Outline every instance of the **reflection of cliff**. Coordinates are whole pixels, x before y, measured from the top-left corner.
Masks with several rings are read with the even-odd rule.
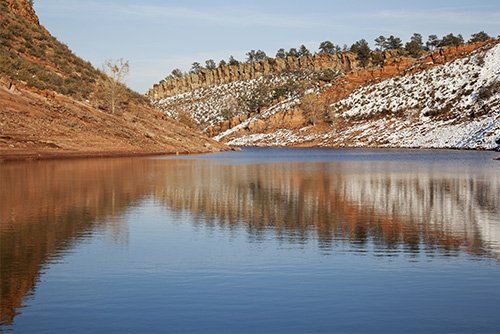
[[[476,254],[487,248],[500,255],[500,226],[492,224],[498,217],[499,207],[495,201],[500,192],[500,176],[475,178],[466,174],[414,172],[382,172],[374,173],[369,168],[352,173],[349,165],[317,165],[312,169],[304,169],[306,165],[216,166],[186,165],[175,168],[169,178],[169,186],[158,189],[156,196],[175,209],[189,211],[203,218],[229,227],[244,224],[255,237],[263,231],[272,229],[282,237],[292,241],[298,241],[308,238],[313,232],[324,246],[336,241],[347,240],[362,244],[369,239],[374,240],[376,247],[384,248],[402,245],[410,251],[418,252],[423,246],[429,249],[437,247],[443,250],[457,250],[461,247]]]
[[[65,250],[71,248],[75,241],[91,234],[95,226],[109,217],[120,215],[130,205],[148,193],[149,184],[144,181],[145,166],[139,158],[134,161],[126,159],[114,160],[107,159],[90,161],[61,161],[51,162],[8,164],[0,166],[0,261],[1,268],[0,273],[1,298],[0,307],[0,323],[9,324],[22,304],[23,298],[34,289],[42,268]],[[115,233],[120,233],[119,229],[124,226],[112,226]]]

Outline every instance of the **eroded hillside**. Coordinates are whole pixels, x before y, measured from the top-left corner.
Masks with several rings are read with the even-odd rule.
[[[87,62],[78,57],[65,45],[56,39],[41,25],[29,1],[23,0],[5,0],[0,3],[0,102],[0,159],[14,159],[24,157],[84,156],[165,153],[187,153],[221,151],[224,146],[169,118],[149,105],[147,99],[123,86],[119,87],[123,98],[116,113],[111,115],[108,97],[102,93],[106,76]]]

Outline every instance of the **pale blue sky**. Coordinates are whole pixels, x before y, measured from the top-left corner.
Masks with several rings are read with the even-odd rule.
[[[500,0],[450,0],[446,1],[430,0],[399,1],[325,0],[296,1],[292,0],[213,1],[191,0],[178,1],[142,0],[35,0],[35,6],[42,24],[61,41],[69,45],[75,53],[98,67],[107,59],[124,58],[130,60],[131,72],[127,82],[131,88],[143,93],[177,67],[187,71],[195,60],[203,64],[206,59],[226,59],[231,55],[240,60],[244,60],[246,52],[251,49],[262,49],[272,57],[280,47],[287,49],[304,44],[314,52],[321,41],[330,40],[336,44],[350,44],[363,37],[373,44],[373,39],[381,34],[388,36],[394,34],[406,40],[415,32],[421,33],[425,38],[430,34],[462,33],[467,40],[472,33],[483,30],[493,36],[500,35]]]

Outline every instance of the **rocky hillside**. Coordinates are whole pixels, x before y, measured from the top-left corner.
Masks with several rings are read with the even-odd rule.
[[[495,149],[498,144],[494,142],[500,135],[500,47],[498,39],[486,42],[439,49],[416,59],[397,52],[372,53],[370,62],[363,68],[352,53],[329,55],[330,61],[321,62],[324,66],[307,66],[292,70],[283,65],[265,74],[260,70],[250,77],[242,70],[252,66],[262,67],[262,64],[247,64],[227,69],[218,69],[216,73],[239,72],[239,76],[223,75],[222,85],[206,77],[214,76],[205,71],[197,76],[197,84],[189,86],[194,79],[192,75],[183,79],[166,81],[151,90],[150,97],[165,113],[174,117],[189,119],[217,140],[236,146],[310,146],[333,147],[407,147]],[[316,64],[315,57],[306,57],[303,63]],[[295,57],[299,65],[302,59]]]
[[[0,62],[3,75],[8,77],[15,81],[22,81],[29,87],[45,90],[49,90],[81,100],[91,98],[96,90],[98,82],[103,78],[103,74],[89,63],[74,55],[68,46],[58,41],[40,24],[33,8],[27,0],[3,0],[0,4],[0,34],[2,41],[0,49]],[[133,92],[127,91],[132,96],[138,99],[138,93],[134,96]]]
[[[0,8],[0,160],[24,157],[116,155],[139,153],[207,152],[222,150],[225,146],[207,138],[183,125],[171,120],[163,114],[150,106],[147,99],[123,86],[119,86],[123,99],[117,114],[111,114],[107,97],[103,93],[103,84],[108,78],[89,63],[76,56],[67,46],[56,39],[41,25],[30,2],[26,0],[1,0]]]

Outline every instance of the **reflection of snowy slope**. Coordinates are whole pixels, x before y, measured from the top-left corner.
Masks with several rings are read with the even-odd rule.
[[[500,219],[497,202],[500,197],[500,174],[494,176],[490,175],[486,178],[471,177],[466,174],[426,173],[408,173],[403,172],[390,174],[382,173],[377,174],[365,173],[346,178],[342,184],[336,185],[348,200],[366,207],[373,207],[377,213],[383,215],[392,214],[402,221],[406,220],[423,225],[423,229],[432,229],[461,238],[465,238],[469,245],[473,245],[475,240],[480,240],[486,246],[494,251],[497,257],[500,257]]]
[[[483,242],[485,242],[487,246],[493,250],[497,258],[500,258],[500,224],[499,220],[490,219],[488,220],[481,221],[478,225],[481,234],[481,238]]]
[[[207,165],[190,168],[186,165],[173,168],[166,187],[156,194],[156,200],[164,201],[173,209],[190,211],[206,220],[220,221],[224,224],[247,224],[251,230],[271,229],[288,236],[317,237],[323,240],[337,239],[342,240],[351,237],[348,226],[354,226],[367,229],[367,236],[377,240],[391,240],[396,243],[404,244],[409,240],[431,247],[446,247],[452,245],[468,251],[483,250],[500,258],[500,212],[498,200],[500,196],[500,176],[488,170],[478,173],[473,168],[454,170],[448,165],[432,166],[432,170],[416,168],[408,164],[408,171],[400,171],[401,164],[391,168],[391,164],[373,162],[368,165],[346,164],[323,164],[304,169],[301,164],[285,165],[278,164],[248,165]]]

